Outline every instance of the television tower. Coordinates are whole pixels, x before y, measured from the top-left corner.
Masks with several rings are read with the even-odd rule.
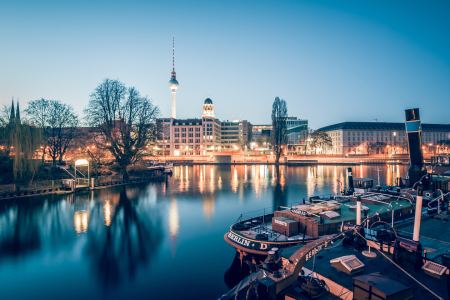
[[[176,91],[179,85],[177,80],[176,79],[176,74],[174,64],[174,35],[173,37],[173,68],[171,74],[171,78],[169,82],[169,88],[171,89],[172,95],[172,107],[171,118],[176,118]]]

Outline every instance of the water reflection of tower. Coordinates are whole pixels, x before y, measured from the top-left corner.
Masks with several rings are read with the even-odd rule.
[[[169,229],[171,240],[172,256],[176,255],[175,254],[176,246],[176,239],[178,235],[179,231],[179,216],[177,204],[177,201],[175,197],[172,197],[171,200],[169,211]]]

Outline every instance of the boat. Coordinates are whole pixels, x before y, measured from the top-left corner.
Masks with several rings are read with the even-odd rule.
[[[360,226],[349,224],[344,225],[341,232],[325,236],[301,246],[283,249],[272,248],[267,257],[262,263],[246,262],[252,272],[239,282],[218,300],[248,300],[265,299],[269,300],[316,299],[394,299],[398,300],[421,299],[450,299],[450,282],[449,278],[450,254],[446,251],[441,251],[432,258],[428,254],[437,250],[424,247],[419,241],[402,236],[392,228],[386,229],[385,223],[377,222],[369,230]],[[421,226],[414,222],[414,232],[416,227]],[[445,231],[448,226],[443,225]]]
[[[416,299],[450,299],[450,256],[448,252],[448,242],[444,241],[448,235],[448,221],[450,217],[450,175],[428,173],[424,165],[420,134],[420,122],[418,109],[406,110],[406,126],[411,163],[406,180],[398,178],[394,187],[378,185],[374,187],[371,178],[357,178],[349,181],[349,190],[336,197],[314,197],[290,207],[279,207],[272,213],[263,215],[263,222],[260,217],[240,218],[225,236],[227,242],[235,247],[241,258],[251,256],[252,260],[244,260],[252,272],[220,299],[319,299],[331,294],[331,299],[395,299],[399,300]],[[304,231],[300,237],[303,243],[289,240],[291,231],[295,234],[295,224]],[[432,235],[434,249],[421,244],[419,238],[427,239],[426,234]],[[270,227],[263,239],[251,238],[257,231]],[[421,222],[432,222],[421,231]],[[260,260],[255,259],[254,253],[263,256]],[[268,234],[275,234],[276,238],[271,240]]]
[[[259,260],[264,259],[272,247],[280,249],[294,246],[315,240],[323,236],[337,233],[343,223],[357,224],[358,206],[361,207],[360,212],[365,217],[373,218],[393,224],[397,222],[404,222],[414,217],[417,195],[419,187],[423,191],[421,216],[426,217],[444,212],[449,207],[448,203],[450,188],[450,177],[445,174],[437,175],[427,172],[423,162],[420,139],[412,139],[410,146],[411,165],[408,172],[408,179],[396,178],[396,186],[381,186],[379,180],[375,187],[372,178],[352,178],[352,167],[347,172],[349,187],[337,195],[325,197],[310,197],[308,203],[304,197],[302,202],[293,203],[288,207],[279,206],[275,209],[266,208],[258,211],[241,215],[224,236],[224,240],[235,248],[239,256]]]
[[[156,162],[154,162],[147,167],[150,170],[160,170],[164,172],[165,173],[169,173],[170,175],[173,171],[173,163],[171,162],[166,162],[162,163]]]

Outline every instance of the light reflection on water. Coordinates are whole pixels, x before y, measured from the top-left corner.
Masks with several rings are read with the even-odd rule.
[[[199,298],[215,299],[228,290],[223,276],[233,260],[235,250],[223,241],[223,235],[242,213],[264,208],[297,203],[308,196],[338,193],[338,179],[346,185],[347,167],[341,166],[289,167],[284,166],[250,165],[223,166],[198,165],[194,166],[175,166],[171,177],[166,182],[108,188],[74,195],[58,196],[53,195],[0,202],[0,281],[1,299],[25,299],[36,298],[59,299],[91,299],[106,298],[110,300],[128,298],[181,299],[188,295]],[[382,183],[393,184],[398,176],[405,177],[407,166],[380,166],[380,176]],[[365,177],[377,178],[376,166],[353,166],[354,178]],[[173,288],[175,279],[177,287]]]

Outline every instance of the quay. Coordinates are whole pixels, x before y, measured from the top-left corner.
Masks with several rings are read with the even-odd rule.
[[[126,180],[113,180],[105,182],[101,182],[95,181],[93,186],[83,185],[77,185],[76,190],[71,190],[70,188],[64,187],[41,188],[39,189],[18,191],[6,192],[0,192],[0,200],[4,200],[21,198],[37,196],[44,195],[53,195],[51,194],[62,195],[71,194],[82,191],[109,188],[109,187],[127,185],[136,184],[149,182],[164,181],[167,175],[163,174],[154,176],[137,178]]]

